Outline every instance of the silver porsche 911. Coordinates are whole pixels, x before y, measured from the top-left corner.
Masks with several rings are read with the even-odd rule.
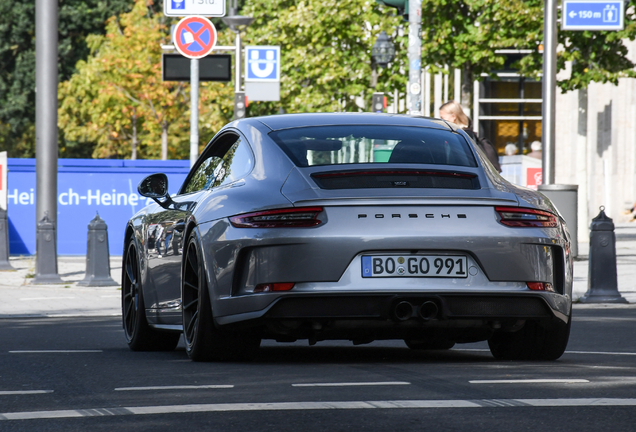
[[[543,194],[513,185],[501,178],[472,140],[460,128],[440,120],[396,115],[335,113],[331,114],[298,114],[242,119],[228,124],[211,140],[174,197],[169,195],[167,177],[161,173],[148,176],[138,187],[140,194],[156,200],[129,220],[125,235],[122,280],[123,328],[132,350],[174,350],[183,332],[187,354],[194,360],[238,358],[254,354],[263,338],[287,342],[305,339],[311,344],[324,340],[349,340],[356,344],[385,339],[402,339],[410,349],[449,349],[455,344],[487,340],[492,354],[499,359],[558,359],[568,343],[571,318],[572,263],[568,230],[556,209]]]

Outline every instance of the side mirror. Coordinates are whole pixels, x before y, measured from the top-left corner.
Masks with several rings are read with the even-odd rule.
[[[146,177],[139,183],[138,187],[138,191],[142,196],[155,199],[158,198],[162,198],[168,195],[168,180],[167,176],[163,173],[157,173]]]
[[[138,191],[140,195],[152,199],[164,208],[168,209],[174,203],[168,193],[168,177],[163,173],[157,173],[146,177],[138,184]],[[160,202],[159,198],[164,198],[164,200]]]

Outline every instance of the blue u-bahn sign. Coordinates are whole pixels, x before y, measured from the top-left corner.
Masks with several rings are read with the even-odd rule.
[[[624,27],[624,4],[622,0],[611,0],[607,1],[593,0],[563,0],[562,5],[562,30],[622,30]]]
[[[245,78],[246,82],[276,82],[280,81],[280,71],[281,67],[280,58],[280,46],[245,46]]]
[[[152,201],[139,195],[137,191],[137,184],[147,175],[157,172],[165,172],[169,179],[169,190],[172,195],[177,192],[189,170],[189,161],[123,160],[58,159],[57,225],[57,241],[59,255],[84,255],[86,251],[88,224],[98,213],[108,226],[110,255],[121,255],[123,248],[123,236],[127,220],[134,214]],[[36,182],[35,159],[16,159],[8,158],[7,204],[10,250],[11,255],[22,254],[27,255],[34,254],[36,249]]]

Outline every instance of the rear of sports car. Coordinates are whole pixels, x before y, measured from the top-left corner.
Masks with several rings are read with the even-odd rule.
[[[380,339],[403,339],[412,349],[444,349],[460,343],[488,340],[494,356],[506,359],[556,359],[564,352],[569,332],[571,301],[571,266],[567,229],[553,207],[537,193],[512,187],[495,174],[465,135],[439,123],[423,127],[352,125],[317,126],[275,130],[268,134],[295,166],[280,190],[291,205],[231,216],[222,246],[235,249],[232,276],[220,277],[218,283],[230,288],[227,296],[220,295],[214,317],[219,325],[259,328],[262,337],[280,341],[342,339],[363,343]]]

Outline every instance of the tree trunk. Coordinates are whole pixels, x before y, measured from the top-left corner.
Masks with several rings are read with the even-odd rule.
[[[168,156],[168,126],[169,126],[168,122],[164,120],[162,123],[162,138],[161,155],[161,159],[163,160],[167,160]]]
[[[137,158],[138,139],[137,130],[137,121],[136,110],[134,106],[133,108],[132,123],[132,147],[131,160],[136,160]]]

